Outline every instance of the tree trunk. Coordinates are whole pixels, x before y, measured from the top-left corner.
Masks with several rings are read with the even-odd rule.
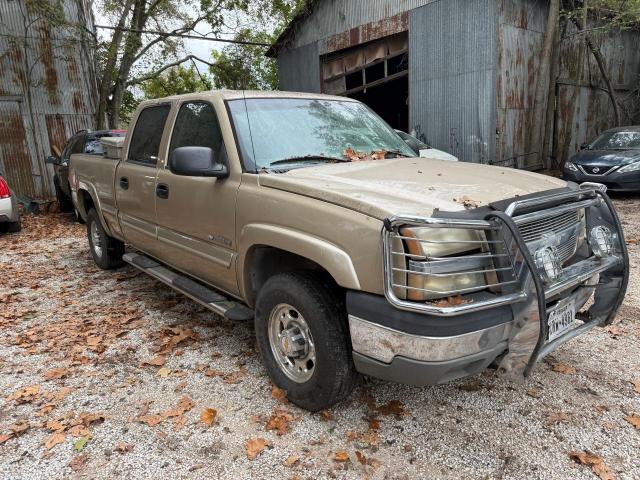
[[[114,31],[113,37],[108,49],[106,62],[103,70],[99,87],[99,98],[96,122],[98,131],[106,127],[105,122],[105,116],[107,112],[108,104],[108,98],[110,93],[113,74],[116,65],[118,54],[118,50],[122,41],[123,31],[133,0],[127,0],[117,25],[118,29]]]
[[[594,43],[591,36],[588,32],[584,32],[585,40],[587,46],[593,55],[595,59],[602,77],[605,83],[606,89],[610,99],[613,108],[615,121],[615,126],[619,126],[621,122],[619,107],[611,81],[605,67],[604,59],[600,50]],[[584,26],[579,18],[571,17],[572,21],[580,31],[585,31]]]
[[[561,35],[559,27],[555,36],[552,57],[550,80],[549,84],[548,93],[547,107],[545,119],[545,127],[543,145],[543,162],[546,168],[558,168],[557,160],[553,154],[553,145],[555,117],[557,97],[557,80],[559,73],[560,43]]]
[[[543,151],[543,137],[546,124],[545,117],[549,95],[549,88],[550,74],[553,51],[559,20],[559,0],[550,0],[546,31],[544,37],[537,77],[534,97],[533,108],[531,108],[527,146],[527,151],[535,155],[537,162],[543,162],[544,167],[547,167],[547,159]]]

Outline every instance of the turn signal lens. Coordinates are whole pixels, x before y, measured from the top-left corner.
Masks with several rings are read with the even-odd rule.
[[[611,255],[614,251],[613,240],[613,236],[611,230],[605,226],[601,225],[593,228],[590,233],[589,238],[589,243],[593,252],[596,257],[601,258]]]

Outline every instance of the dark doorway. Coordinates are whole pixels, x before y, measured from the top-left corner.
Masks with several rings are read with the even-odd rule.
[[[393,80],[390,80],[373,87],[367,87],[367,89],[356,93],[349,94],[348,97],[361,101],[367,105],[395,129],[401,130],[407,132],[409,129],[409,115],[408,100],[409,92],[408,77],[404,76]]]

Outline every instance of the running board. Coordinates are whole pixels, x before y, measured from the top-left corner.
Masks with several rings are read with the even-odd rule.
[[[217,314],[234,321],[248,321],[254,319],[254,311],[238,302],[186,276],[176,272],[147,256],[137,253],[125,253],[122,258],[126,262],[188,297]]]

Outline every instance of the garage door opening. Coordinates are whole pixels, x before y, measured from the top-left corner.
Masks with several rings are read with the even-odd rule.
[[[407,131],[409,123],[408,99],[409,95],[408,74],[408,42],[407,33],[405,32],[337,52],[322,58],[322,93],[345,96],[362,101],[378,114],[394,128]]]

